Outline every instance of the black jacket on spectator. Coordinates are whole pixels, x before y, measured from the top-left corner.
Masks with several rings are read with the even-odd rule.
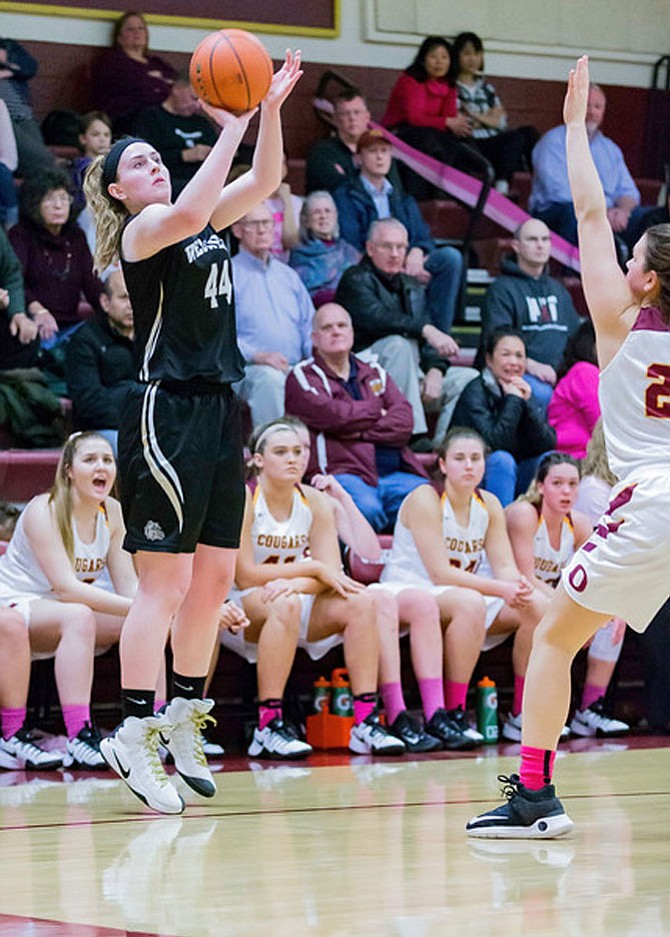
[[[127,389],[135,380],[136,371],[133,342],[114,329],[104,313],[98,313],[95,319],[89,320],[76,330],[66,344],[65,357],[65,376],[69,394],[72,400],[74,426],[78,430],[118,429],[119,417]]]
[[[517,462],[536,457],[554,448],[556,444],[556,432],[548,423],[543,410],[532,397],[528,401],[511,394],[504,395],[490,372],[485,372],[465,387],[457,403],[450,426],[474,428],[484,439],[492,451],[503,450],[510,452]]]
[[[366,254],[358,264],[347,269],[343,274],[337,289],[334,301],[344,307],[351,315],[354,331],[354,354],[366,348],[378,340],[390,336],[397,335],[418,341],[420,350],[420,366],[424,372],[435,367],[444,374],[449,364],[420,336],[424,327],[431,322],[425,300],[425,289],[416,279],[401,273],[391,278],[380,272]]]

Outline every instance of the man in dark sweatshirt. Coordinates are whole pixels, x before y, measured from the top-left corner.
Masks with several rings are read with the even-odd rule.
[[[576,330],[581,320],[573,305],[569,292],[560,282],[547,274],[546,269],[550,254],[550,231],[544,222],[531,218],[522,224],[515,233],[512,243],[516,258],[503,261],[503,274],[494,281],[487,291],[483,313],[482,332],[477,361],[479,365],[488,334],[493,330],[512,327],[522,332],[527,351],[527,370],[525,378],[531,386],[535,399],[546,409],[556,382],[556,371],[561,361],[568,337]]]

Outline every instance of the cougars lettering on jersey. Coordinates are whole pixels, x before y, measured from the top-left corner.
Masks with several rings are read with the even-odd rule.
[[[106,559],[102,557],[93,558],[85,557],[75,557],[74,564],[74,570],[76,574],[83,573],[99,573],[106,567]]]
[[[468,523],[467,527],[462,527],[457,521],[446,493],[442,494],[442,528],[444,543],[449,555],[450,564],[467,572],[476,573],[481,563],[483,557],[486,534],[488,529],[489,517],[485,504],[479,492],[474,491],[471,498]]]
[[[271,513],[266,502],[260,485],[258,485],[253,496],[254,518],[252,524],[252,541],[254,560],[257,564],[281,564],[295,562],[302,558],[309,544],[309,537],[313,516],[307,500],[298,486],[294,488],[291,514],[286,520],[277,520]]]
[[[574,535],[574,528],[571,516],[567,515],[563,520],[561,524],[560,540],[558,549],[554,549],[550,543],[547,528],[544,519],[540,514],[534,540],[534,571],[537,578],[543,582],[555,588],[560,580],[562,570],[568,563],[575,552]]]

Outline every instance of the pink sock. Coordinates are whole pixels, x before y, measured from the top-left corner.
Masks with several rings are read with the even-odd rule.
[[[538,790],[547,784],[551,783],[556,752],[554,751],[536,748],[529,746],[521,745],[520,781],[523,786],[531,790]]]
[[[445,680],[445,706],[448,712],[459,707],[465,711],[466,699],[468,684]]]
[[[399,682],[382,684],[379,688],[383,701],[387,724],[393,723],[400,712],[402,712],[406,710],[401,684]]]
[[[437,709],[445,707],[444,692],[444,687],[442,679],[438,678],[427,678],[418,680],[419,691],[421,697],[423,710],[426,720],[429,720]]]
[[[14,709],[3,707],[0,711],[0,715],[2,727],[2,734],[5,739],[9,739],[19,731],[24,724],[26,716],[26,707]]]
[[[274,718],[282,719],[282,710],[281,706],[266,706],[261,704],[259,707],[259,729],[262,731]]]
[[[158,713],[166,704],[168,700],[162,699],[154,701],[154,713]]]
[[[605,687],[601,687],[591,684],[585,684],[582,695],[580,709],[583,711],[599,699],[604,696],[607,688]]]
[[[360,699],[354,698],[353,702],[354,712],[354,718],[356,725],[364,721],[370,714],[374,712],[376,704],[376,700]],[[372,694],[364,694],[367,696],[372,696]]]
[[[521,712],[522,708],[525,677],[514,675],[514,692],[512,710],[512,715],[517,715]]]
[[[74,738],[80,731],[84,727],[85,723],[90,722],[90,710],[88,705],[61,705],[62,713],[68,738]]]

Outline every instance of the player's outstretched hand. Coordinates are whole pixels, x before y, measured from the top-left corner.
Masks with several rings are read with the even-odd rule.
[[[235,113],[220,108],[216,108],[204,101],[201,101],[201,110],[205,112],[217,125],[223,129],[231,128],[229,129],[237,128],[239,133],[243,135],[251,119],[259,108],[257,107],[245,112]]]
[[[583,55],[577,62],[575,69],[570,70],[563,110],[563,116],[565,124],[580,124],[585,122],[589,87],[589,74],[588,55]]]
[[[294,55],[291,50],[287,50],[285,60],[282,66],[274,75],[269,90],[262,103],[263,107],[270,107],[279,109],[303,73],[300,67],[301,61],[301,53],[298,49]]]

